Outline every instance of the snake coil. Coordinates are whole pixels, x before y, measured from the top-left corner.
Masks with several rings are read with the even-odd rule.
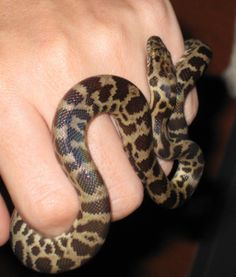
[[[149,105],[141,91],[131,82],[121,77],[110,75],[93,76],[78,83],[66,94],[59,104],[53,123],[52,131],[56,155],[64,171],[75,187],[81,201],[81,210],[69,231],[52,238],[46,237],[35,230],[25,222],[16,210],[13,213],[11,224],[11,246],[19,260],[26,266],[40,272],[55,273],[71,270],[80,266],[93,257],[104,243],[108,231],[111,215],[108,192],[100,175],[91,157],[86,141],[86,135],[89,123],[93,118],[102,113],[110,114],[117,121],[124,148],[132,165],[143,183],[152,199],[158,204],[170,208],[175,208],[180,205],[191,196],[197,185],[202,174],[204,163],[202,153],[198,145],[189,139],[187,134],[188,128],[184,116],[184,104],[186,96],[206,69],[211,57],[211,51],[209,47],[197,40],[189,40],[185,42],[185,51],[179,62],[174,66],[169,52],[159,37],[153,36],[148,39],[147,46],[147,75],[151,96]],[[171,180],[167,178],[158,163],[157,157],[167,160],[178,160],[178,167],[175,174]]]

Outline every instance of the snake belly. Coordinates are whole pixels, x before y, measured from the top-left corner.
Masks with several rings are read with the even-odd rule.
[[[159,37],[151,37],[147,44],[147,74],[149,82],[151,97],[151,101],[149,105],[142,93],[136,86],[126,79],[112,75],[100,75],[91,77],[80,82],[75,86],[64,96],[59,105],[54,120],[52,130],[56,156],[66,174],[74,186],[80,198],[81,208],[76,219],[69,230],[53,238],[46,237],[35,230],[25,222],[17,211],[13,212],[10,232],[12,249],[21,262],[26,266],[40,272],[49,273],[55,273],[67,271],[81,266],[95,255],[104,243],[109,227],[111,216],[109,197],[106,187],[91,157],[87,143],[86,136],[89,125],[93,118],[104,113],[110,114],[117,121],[124,148],[132,165],[151,197],[156,203],[169,208],[174,208],[190,197],[202,173],[194,174],[198,171],[202,171],[203,165],[202,155],[199,146],[196,150],[196,144],[187,138],[187,126],[184,119],[183,106],[186,96],[197,80],[201,76],[209,61],[211,52],[202,42],[196,47],[186,47],[185,53],[175,67],[172,62],[171,56]],[[171,180],[166,177],[156,158],[177,159],[179,163],[176,173]],[[198,66],[191,64],[191,58],[199,60]],[[206,52],[200,54],[201,46]]]

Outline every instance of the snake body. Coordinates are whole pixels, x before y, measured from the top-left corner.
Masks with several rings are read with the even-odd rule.
[[[151,100],[149,104],[140,90],[131,82],[123,78],[112,75],[100,75],[91,77],[80,82],[67,93],[59,104],[53,123],[53,139],[56,155],[63,169],[78,193],[81,204],[81,209],[70,230],[58,236],[52,238],[46,237],[35,230],[25,222],[16,210],[13,213],[11,225],[11,246],[17,257],[28,267],[40,272],[57,273],[77,268],[93,257],[104,243],[108,231],[111,215],[108,192],[100,175],[91,157],[86,140],[87,129],[92,119],[100,114],[105,113],[109,114],[116,120],[125,150],[131,163],[151,197],[156,203],[169,208],[174,208],[182,204],[184,200],[188,199],[194,190],[201,176],[204,164],[201,150],[194,142],[188,139],[187,132],[187,125],[185,121],[183,110],[185,98],[198,79],[204,72],[209,62],[211,55],[209,47],[199,41],[193,40],[185,42],[185,52],[179,62],[174,66],[170,54],[159,37],[153,36],[147,41],[147,73],[151,96]],[[178,160],[178,167],[175,174],[171,180],[167,178],[158,163],[157,158]]]

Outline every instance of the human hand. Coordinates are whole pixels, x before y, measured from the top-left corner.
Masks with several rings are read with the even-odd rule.
[[[30,225],[48,235],[56,235],[69,228],[79,209],[79,202],[74,189],[62,171],[55,157],[51,139],[50,130],[57,104],[69,88],[79,81],[87,77],[99,74],[112,74],[124,77],[136,84],[149,100],[149,93],[146,75],[146,40],[153,34],[161,37],[172,54],[175,63],[183,52],[183,40],[173,10],[168,1],[154,0],[137,1],[133,0],[117,1],[81,1],[62,0],[58,1],[0,1],[1,6],[0,17],[0,87],[1,91],[0,108],[0,172],[16,208]],[[107,185],[110,197],[113,220],[118,220],[128,215],[141,204],[143,197],[143,188],[124,152],[118,135],[109,117],[104,115],[94,120],[88,131],[88,143],[93,158]],[[0,234],[0,245],[8,239],[10,219],[4,201],[0,197],[0,213],[1,217]],[[197,98],[195,90],[186,100],[186,119],[190,124],[197,110]],[[166,173],[170,171],[171,163],[160,162]]]

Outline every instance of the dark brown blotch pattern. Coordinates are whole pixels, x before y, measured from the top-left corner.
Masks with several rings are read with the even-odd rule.
[[[203,158],[200,150],[193,142],[187,148],[175,143],[183,138],[174,130],[181,130],[183,123],[182,118],[174,121],[173,116],[169,121],[169,126],[162,126],[163,122],[167,123],[175,104],[175,92],[182,93],[186,96],[188,92],[202,74],[211,55],[210,50],[198,43],[198,53],[207,58],[191,55],[192,42],[186,42],[185,60],[195,69],[184,67],[176,74],[170,55],[160,38],[152,37],[150,41],[150,53],[155,53],[154,58],[148,58],[149,67],[148,74],[155,74],[154,64],[160,66],[158,74],[150,79],[149,83],[155,93],[152,110],[157,107],[160,111],[154,120],[159,123],[154,127],[161,139],[164,148],[159,151],[164,157],[181,156],[186,159],[182,161],[182,169],[185,173],[172,183],[166,178],[157,162],[153,150],[147,158],[140,159],[139,153],[143,151],[150,152],[150,135],[141,134],[135,137],[134,143],[125,145],[129,153],[129,158],[138,174],[146,181],[152,198],[156,201],[157,196],[164,197],[159,204],[169,208],[175,207],[183,203],[193,192],[194,188],[191,184],[185,185],[189,178],[190,172],[197,181],[203,171]],[[101,112],[116,113],[119,109],[122,113],[120,123],[124,134],[130,135],[135,134],[139,130],[138,125],[145,123],[147,129],[150,128],[150,115],[144,111],[146,100],[142,95],[136,95],[137,89],[133,84],[126,80],[115,76],[97,76],[86,79],[67,93],[63,101],[72,106],[77,107],[71,111],[67,110],[67,106],[60,108],[54,117],[54,126],[58,129],[68,130],[66,139],[53,137],[58,157],[72,153],[72,142],[81,140],[78,136],[85,132],[87,124],[97,114]],[[91,257],[97,252],[101,245],[95,241],[95,233],[105,240],[109,224],[94,219],[90,221],[71,228],[70,233],[76,231],[83,234],[88,243],[84,243],[79,239],[60,238],[60,240],[53,239],[49,242],[42,237],[39,241],[39,245],[35,245],[35,239],[33,235],[29,235],[26,241],[27,245],[31,247],[31,255],[27,254],[22,241],[16,241],[13,246],[15,252],[19,259],[24,261],[27,266],[32,267],[41,272],[52,272],[52,261],[47,257],[40,256],[42,247],[47,255],[53,253],[57,256],[56,266],[59,273],[76,267],[75,261],[69,258],[65,258],[65,249],[70,246],[78,255],[79,264],[85,263],[89,258],[83,258],[83,254]],[[91,195],[96,195],[96,189],[104,185],[98,172],[93,169],[91,171],[79,173],[77,180],[82,190]],[[108,196],[100,200],[94,199],[92,204],[82,200],[82,211],[92,214],[110,213],[109,201]],[[68,175],[75,170],[77,165],[88,165],[91,161],[87,151],[83,147],[77,151],[84,152],[76,158],[76,162],[65,162],[64,167]],[[24,237],[31,231],[28,227],[23,227],[24,222],[19,219],[13,229],[11,236],[21,231]],[[167,80],[159,87],[166,98],[164,101],[155,89],[162,77]],[[81,131],[76,133],[77,128],[69,128],[73,119],[79,119],[82,123],[78,127]],[[177,105],[173,113],[183,113],[182,106]],[[136,116],[136,123],[129,124],[129,115]],[[152,171],[153,179],[150,184],[146,173]],[[173,134],[172,138],[166,133],[168,129]],[[77,108],[81,103],[86,104],[84,108]],[[128,100],[127,95],[132,94],[132,101]],[[174,84],[176,76],[178,76],[178,84]],[[83,95],[84,88],[87,90],[87,96]],[[124,107],[120,105],[122,101],[126,102]],[[108,103],[112,97],[113,103]],[[86,185],[88,180],[91,186]],[[169,85],[168,80],[173,83]],[[78,156],[75,150],[74,155]],[[195,163],[191,163],[194,158]],[[104,80],[106,84],[102,85]]]
[[[58,268],[59,266],[60,272],[64,272],[69,270],[75,266],[75,262],[70,259],[66,258],[62,258],[58,260],[57,263]]]
[[[35,265],[36,269],[40,272],[45,273],[51,272],[52,267],[51,262],[51,260],[50,259],[45,257],[46,258],[39,258],[35,261]]]

